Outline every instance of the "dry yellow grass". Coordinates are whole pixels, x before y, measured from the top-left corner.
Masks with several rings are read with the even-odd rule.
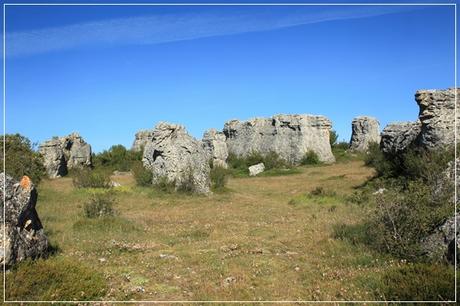
[[[56,257],[68,257],[87,264],[103,274],[110,288],[105,296],[106,300],[132,299],[137,300],[362,300],[375,299],[372,293],[373,281],[390,265],[381,256],[363,248],[333,238],[334,226],[344,223],[351,224],[361,221],[364,214],[362,207],[345,203],[344,197],[374,173],[359,161],[302,169],[300,174],[285,176],[230,179],[228,185],[230,192],[216,193],[208,197],[157,193],[148,188],[135,187],[132,177],[125,175],[114,177],[123,186],[114,189],[117,195],[116,216],[112,218],[91,220],[83,217],[82,206],[92,190],[74,190],[71,179],[45,180],[39,187],[38,212],[52,242],[61,249]],[[334,191],[337,195],[323,202],[313,200],[297,205],[289,204],[290,200],[317,188]]]

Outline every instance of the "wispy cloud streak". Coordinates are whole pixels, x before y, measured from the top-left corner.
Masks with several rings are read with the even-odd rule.
[[[8,32],[6,36],[7,57],[17,57],[89,46],[148,44],[155,44],[210,37],[280,29],[289,27],[330,21],[363,18],[400,12],[408,9],[399,7],[355,7],[357,8],[328,9],[312,11],[307,8],[300,8],[285,10],[281,13],[277,11],[227,12],[223,10],[212,13],[208,12],[196,13],[170,14],[114,19],[95,22],[89,22],[59,27],[41,29],[19,32]]]

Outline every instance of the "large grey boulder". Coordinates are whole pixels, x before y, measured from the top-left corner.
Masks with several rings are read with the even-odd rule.
[[[227,138],[227,146],[229,152],[241,157],[247,156],[254,152],[265,155],[271,152],[276,152],[282,159],[297,165],[308,151],[314,151],[322,162],[331,163],[335,161],[331,148],[329,140],[329,133],[332,126],[331,121],[324,116],[306,115],[277,115],[270,118],[257,118],[245,121],[232,120],[226,123],[223,131]]]
[[[74,133],[63,137],[54,137],[50,140],[44,141],[39,147],[39,152],[43,157],[44,163],[48,176],[52,178],[60,177],[66,175],[69,169],[76,168],[89,167],[92,165],[91,158],[91,146],[87,143],[84,140],[78,133]]]
[[[391,123],[385,127],[381,134],[381,139],[380,146],[383,152],[390,154],[397,154],[402,152],[414,142],[420,133],[421,129],[421,123],[417,121],[418,122],[409,122]]]
[[[228,157],[228,151],[226,141],[226,137],[223,132],[219,132],[214,129],[208,129],[204,134],[202,139],[203,145],[209,157],[208,158],[212,161],[213,167],[218,167],[229,168],[226,161]]]
[[[455,248],[459,248],[460,244],[459,229],[455,230],[455,222],[460,225],[460,215],[458,214],[446,220],[443,224],[436,228],[432,234],[422,240],[422,246],[428,257],[432,258],[436,260],[441,261],[445,259],[453,264],[455,260]],[[456,243],[455,239],[456,241],[456,236],[458,238]]]
[[[0,263],[5,264],[7,268],[18,262],[22,261],[28,258],[46,257],[48,250],[48,241],[35,208],[38,195],[34,185],[28,177],[24,176],[20,182],[16,182],[9,176],[4,173],[0,173],[0,185],[5,187],[5,195],[2,187],[0,191],[1,205],[0,226],[1,243],[0,248]]]
[[[366,152],[369,148],[369,144],[374,143],[380,143],[380,128],[379,121],[375,118],[367,116],[360,116],[353,119],[352,124],[352,134],[350,142],[350,150],[360,152]]]
[[[208,193],[210,190],[210,167],[208,161],[208,156],[201,142],[189,135],[184,126],[161,122],[154,128],[152,141],[145,146],[143,156],[143,163],[145,168],[151,170],[153,175],[153,185],[165,179],[170,182],[175,184],[177,190],[186,184],[196,193]]]
[[[135,135],[135,139],[132,146],[131,150],[138,152],[142,151],[148,143],[152,141],[153,135],[153,130],[141,130],[143,131],[138,131]]]
[[[62,146],[65,154],[67,158],[67,169],[89,167],[92,165],[91,158],[91,146],[87,143],[84,140],[78,133],[73,133],[68,136],[62,138]]]
[[[54,138],[44,142],[39,146],[39,153],[43,156],[43,160],[44,164],[47,174],[50,178],[54,178],[63,176],[67,174],[67,164],[65,155],[61,145],[61,140],[58,138]]]
[[[415,99],[420,108],[419,115],[419,120],[421,123],[421,132],[416,141],[418,146],[428,149],[436,149],[454,144],[455,134],[455,89],[448,89],[446,90],[420,90],[416,92]],[[460,93],[460,92],[457,88],[457,92]]]
[[[389,153],[398,153],[403,151],[410,146],[432,150],[443,148],[454,144],[455,134],[455,90],[459,94],[459,89],[448,89],[446,90],[420,90],[416,92],[415,99],[419,107],[419,113],[418,120],[414,122],[393,123],[388,125],[383,131],[381,137],[381,147],[384,152]]]

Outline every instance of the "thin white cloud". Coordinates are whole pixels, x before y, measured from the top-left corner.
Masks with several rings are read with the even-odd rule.
[[[198,13],[169,14],[115,19],[49,28],[18,32],[7,32],[6,39],[7,57],[18,57],[54,51],[66,50],[86,46],[145,44],[155,44],[217,36],[229,35],[252,32],[274,30],[289,27],[329,21],[362,18],[400,12],[408,9],[400,7],[346,7],[339,9],[310,10],[304,7],[298,7],[280,12],[275,10],[268,11],[264,10],[239,12],[222,10],[212,13],[208,12]]]

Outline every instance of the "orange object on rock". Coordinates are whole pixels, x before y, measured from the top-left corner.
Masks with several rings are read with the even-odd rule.
[[[31,185],[32,183],[29,177],[27,176],[23,176],[20,182],[20,186],[25,189],[28,189]]]

